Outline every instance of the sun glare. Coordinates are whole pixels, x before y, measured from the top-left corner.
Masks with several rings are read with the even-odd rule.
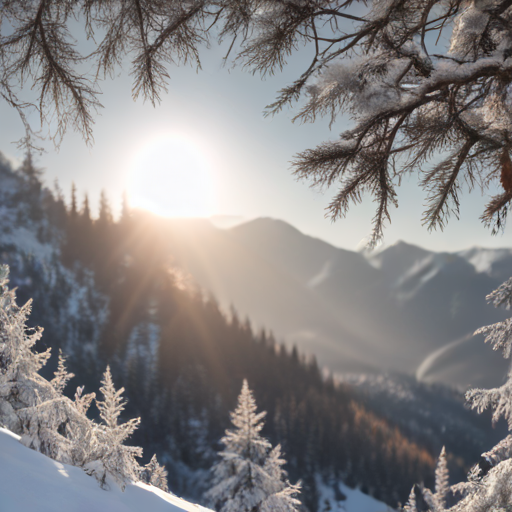
[[[131,206],[148,210],[159,215],[170,217],[206,217],[212,215],[213,203],[213,187],[209,163],[202,152],[193,142],[181,136],[172,134],[162,136],[143,146],[132,160],[128,185],[128,193]]]

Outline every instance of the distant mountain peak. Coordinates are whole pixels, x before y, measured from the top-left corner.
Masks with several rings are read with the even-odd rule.
[[[403,275],[404,269],[413,267],[424,258],[433,254],[432,252],[422,248],[400,240],[376,253],[371,253],[366,255],[368,262],[374,267],[386,272],[391,280],[395,280],[399,277]]]
[[[287,222],[283,220],[270,217],[256,217],[258,218],[251,219],[245,222],[240,223],[229,229],[233,230],[246,230],[251,229],[266,230],[279,230],[285,232],[291,232],[302,235],[301,231],[292,225]]]
[[[508,278],[512,272],[512,248],[500,248],[492,249],[476,246],[466,250],[455,253],[467,261],[475,268],[478,273],[484,273],[494,277],[499,278],[504,280]]]

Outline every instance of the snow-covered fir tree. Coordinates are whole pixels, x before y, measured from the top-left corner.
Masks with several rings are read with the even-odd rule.
[[[87,462],[92,453],[94,431],[93,422],[87,418],[85,403],[90,402],[92,395],[73,401],[62,395],[64,387],[73,375],[68,373],[65,367],[65,360],[61,354],[55,378],[49,382],[38,374],[51,354],[49,350],[39,354],[33,351],[36,342],[43,335],[40,329],[30,330],[25,326],[30,310],[30,301],[21,307],[17,306],[15,291],[8,288],[8,280],[9,270],[7,266],[0,266],[0,422],[14,432],[20,434],[22,443],[59,461],[79,466]],[[90,444],[84,443],[85,439],[90,439]]]
[[[449,488],[444,449],[441,455],[436,472],[436,494],[423,490],[423,496],[431,512],[445,511],[445,498],[450,491],[459,501],[450,508],[450,512],[503,512],[512,510],[512,434],[509,435],[489,451],[483,454],[480,462],[470,470],[467,481],[455,485]],[[467,392],[466,398],[471,407],[481,412],[488,408],[493,410],[493,423],[504,417],[508,423],[509,432],[512,432],[512,370],[505,384],[495,389],[474,389]],[[478,329],[475,334],[484,334],[486,340],[494,350],[501,350],[505,358],[510,358],[512,351],[512,318]],[[496,307],[512,308],[512,277],[487,297],[488,302]],[[417,512],[415,497],[413,491],[405,510],[410,512]]]
[[[0,422],[13,431],[21,435],[23,443],[58,460],[66,460],[65,433],[61,427],[66,425],[75,411],[71,401],[61,395],[62,388],[68,378],[64,366],[64,361],[60,361],[59,371],[54,386],[39,375],[38,371],[44,366],[50,355],[50,349],[40,354],[33,351],[34,345],[41,337],[42,329],[27,329],[26,323],[31,307],[30,301],[21,307],[17,306],[15,291],[8,288],[8,280],[9,270],[7,266],[0,266]]]
[[[0,268],[0,391],[1,403],[0,407],[7,425],[16,429],[16,419],[12,413],[14,408],[35,405],[43,398],[36,392],[44,380],[36,373],[44,366],[50,356],[50,350],[40,353],[36,353],[32,350],[35,344],[41,337],[42,333],[41,329],[28,330],[25,325],[31,309],[31,301],[27,302],[23,307],[17,307],[15,291],[8,288],[9,268],[3,264]]]
[[[169,492],[168,484],[167,479],[168,474],[164,466],[160,465],[157,460],[156,455],[154,455],[150,461],[141,471],[141,479],[147,483],[152,485],[166,492]]]
[[[74,377],[74,374],[68,372],[66,366],[66,359],[63,355],[61,349],[59,349],[59,354],[58,367],[54,377],[50,382],[50,383],[56,391],[58,393],[62,393],[64,390],[69,380]]]
[[[295,497],[300,491],[300,484],[292,485],[286,480],[286,473],[282,467],[285,462],[281,455],[280,445],[273,449],[269,441],[260,435],[264,422],[265,412],[257,413],[255,400],[246,380],[244,380],[237,407],[230,417],[235,429],[226,431],[226,435],[220,440],[225,448],[219,453],[221,460],[213,467],[213,486],[206,494],[207,500],[220,512],[266,512],[271,510],[281,512],[294,512],[301,503]]]
[[[481,462],[473,468],[468,476],[468,481],[454,486],[457,492],[461,493],[464,497],[455,507],[455,511],[476,512],[510,510],[512,506],[512,435],[510,434],[489,451],[483,454]],[[505,384],[498,388],[488,390],[482,389],[473,389],[467,393],[466,398],[473,408],[480,412],[488,408],[493,409],[493,421],[495,422],[502,417],[506,419],[510,433],[512,429],[512,370]],[[484,334],[486,342],[492,345],[494,350],[501,350],[505,358],[510,358],[512,346],[512,317],[504,321],[481,328],[476,332]],[[512,308],[512,277],[497,289],[487,296],[488,302],[496,307]]]
[[[62,394],[68,382],[73,376],[66,369],[64,356],[60,352],[58,366],[54,377],[50,382],[38,374],[50,356],[50,350],[39,354],[33,351],[35,342],[41,338],[42,329],[27,329],[26,323],[30,310],[30,302],[21,307],[16,304],[15,292],[8,287],[8,266],[0,266],[0,424],[20,435],[22,443],[58,461],[83,468],[89,474],[95,476],[105,489],[112,478],[122,489],[128,481],[138,481],[142,469],[134,458],[142,456],[142,448],[123,445],[140,423],[139,417],[120,424],[119,417],[125,406],[122,396],[124,389],[115,390],[109,366],[105,371],[100,390],[104,399],[95,401],[100,413],[101,425],[86,416],[90,406],[95,397],[95,393],[83,394],[83,387],[78,387],[73,401]],[[149,465],[150,473],[149,482],[167,492],[166,470],[153,458]]]
[[[438,459],[435,474],[435,493],[429,489],[424,487],[423,485],[419,486],[415,485],[411,490],[408,501],[403,510],[406,512],[419,512],[416,495],[416,489],[420,493],[424,501],[428,507],[429,512],[444,512],[446,509],[446,498],[450,489],[449,484],[449,473],[447,467],[446,451],[444,445]]]
[[[446,451],[444,445],[443,447],[438,460],[435,475],[435,493],[433,499],[436,510],[444,511],[446,504],[446,498],[449,491],[449,474],[447,465]]]
[[[404,508],[403,507],[404,512],[417,512],[416,498],[416,494],[415,487],[417,486],[413,486],[413,488],[412,488],[409,496],[408,501]]]
[[[126,483],[139,480],[140,466],[134,457],[142,457],[142,448],[124,445],[125,440],[129,438],[137,428],[140,423],[140,418],[135,418],[123,423],[119,423],[119,417],[126,403],[122,398],[123,388],[116,390],[112,379],[110,367],[107,366],[100,389],[104,399],[103,401],[96,400],[96,405],[99,410],[102,424],[98,426],[98,459],[86,465],[86,472],[94,475],[104,487],[108,487],[108,476],[112,476],[123,489]]]

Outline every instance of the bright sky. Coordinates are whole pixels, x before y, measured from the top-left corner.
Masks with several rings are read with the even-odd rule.
[[[44,180],[51,186],[56,178],[67,195],[74,181],[81,201],[85,192],[89,193],[93,209],[97,204],[101,189],[105,189],[115,209],[119,209],[123,191],[127,190],[134,205],[149,208],[162,215],[193,216],[219,215],[247,219],[263,216],[283,219],[306,233],[347,249],[358,249],[370,231],[374,207],[370,198],[352,209],[347,219],[333,223],[323,217],[330,193],[322,194],[309,188],[307,183],[297,182],[291,174],[289,162],[295,154],[336,136],[346,128],[346,121],[341,120],[329,131],[327,119],[306,126],[291,123],[293,111],[284,112],[271,119],[262,117],[263,108],[275,99],[277,90],[297,78],[309,63],[309,55],[303,53],[296,57],[282,75],[263,80],[247,72],[222,66],[222,49],[214,47],[203,53],[203,70],[198,72],[188,67],[172,68],[168,93],[157,108],[131,99],[131,83],[127,66],[114,81],[103,82],[101,101],[105,107],[97,117],[94,132],[95,144],[89,149],[79,134],[70,132],[66,135],[58,152],[48,143],[46,152],[36,162],[45,169]],[[462,221],[453,219],[445,231],[430,234],[420,225],[424,196],[415,177],[400,187],[399,209],[392,212],[392,223],[386,231],[386,245],[401,240],[435,250],[454,251],[476,245],[491,247],[512,246],[511,226],[503,236],[493,237],[478,221],[485,202],[478,191],[464,197],[461,206]],[[24,134],[16,113],[0,102],[0,151],[14,159],[23,157],[12,143]],[[188,169],[186,176],[179,170]]]

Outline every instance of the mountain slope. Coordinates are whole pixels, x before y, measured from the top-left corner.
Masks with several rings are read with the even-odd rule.
[[[327,359],[334,364],[363,371],[368,369],[369,365],[362,353],[368,349],[365,339],[346,327],[337,310],[333,311],[329,303],[307,286],[307,282],[314,278],[322,268],[321,258],[313,258],[309,264],[296,259],[290,260],[297,265],[291,271],[286,265],[286,257],[280,253],[282,241],[276,236],[279,248],[262,243],[252,233],[223,231],[216,229],[206,221],[196,220],[192,221],[180,220],[163,223],[162,228],[168,234],[169,250],[177,264],[190,273],[199,284],[214,295],[228,309],[232,304],[242,315],[248,315],[257,326],[270,328],[280,337],[284,337],[288,343],[296,343],[300,349],[316,354],[323,364]],[[252,239],[261,249],[268,247],[280,260],[272,259],[270,254],[254,249],[252,243],[247,243],[247,238]],[[311,238],[329,251],[329,245]],[[294,229],[283,222],[281,226],[288,231]],[[343,346],[336,342],[337,338],[344,340]],[[333,256],[338,256],[335,249]],[[369,269],[373,269],[363,261]]]
[[[226,230],[220,230],[202,221],[171,221],[162,223],[162,229],[168,233],[169,251],[174,255],[176,264],[192,275],[193,279],[216,296],[227,310],[232,304],[243,315],[248,315],[256,325],[270,327],[278,337],[317,357],[320,363],[335,372],[392,370],[414,374],[426,359],[430,362],[429,378],[456,385],[497,385],[507,368],[500,356],[478,342],[458,346],[450,363],[443,362],[445,369],[438,372],[435,366],[442,361],[431,355],[471,334],[479,326],[502,320],[506,314],[487,305],[484,297],[501,283],[503,276],[512,269],[509,250],[486,251],[487,267],[482,266],[482,250],[456,254],[436,253],[401,242],[369,256],[337,248],[302,233],[284,222],[271,219],[257,219]],[[489,365],[478,364],[485,360]]]
[[[510,274],[512,269],[512,249],[507,248],[497,249],[489,249],[478,247],[474,247],[467,250],[456,253],[465,259],[474,266],[478,272],[485,273],[494,278],[504,281],[510,278]]]

